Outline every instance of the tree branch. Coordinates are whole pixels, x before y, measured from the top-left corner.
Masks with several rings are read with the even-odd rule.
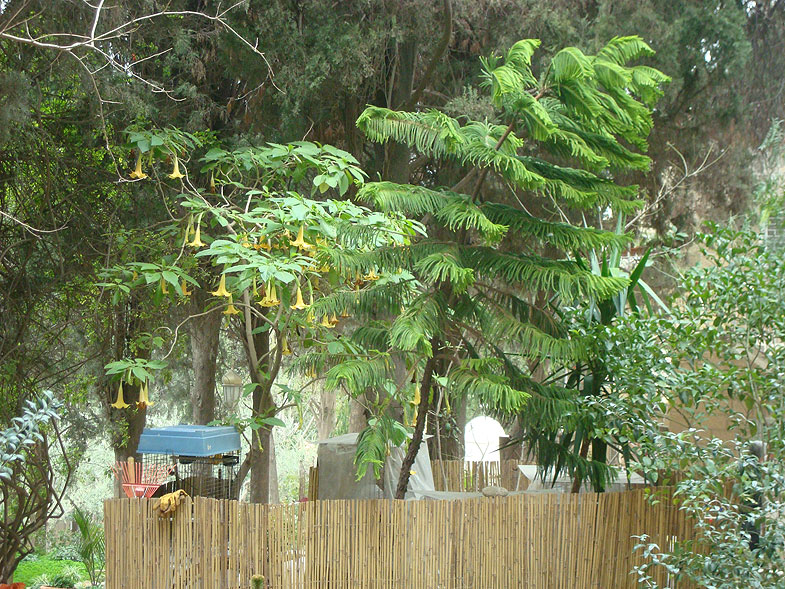
[[[414,109],[427,85],[437,64],[447,52],[452,34],[452,9],[451,0],[443,0],[444,18],[444,26],[442,36],[427,67],[418,85],[404,106],[404,110],[410,110]]]

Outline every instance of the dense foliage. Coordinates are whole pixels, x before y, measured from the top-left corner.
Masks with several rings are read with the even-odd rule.
[[[706,265],[688,270],[680,280],[681,296],[668,315],[632,319],[627,323],[606,332],[607,356],[617,394],[596,406],[596,410],[624,418],[620,421],[621,433],[635,442],[638,459],[636,468],[653,481],[675,485],[675,500],[695,520],[699,534],[696,540],[676,543],[675,547],[649,546],[643,537],[640,542],[651,562],[639,571],[643,581],[649,566],[665,566],[679,579],[690,579],[705,587],[778,587],[785,572],[782,549],[785,536],[782,517],[785,476],[783,366],[783,282],[785,278],[785,257],[782,252],[764,249],[754,234],[713,227],[703,238]],[[662,429],[663,422],[671,426],[672,431]]]

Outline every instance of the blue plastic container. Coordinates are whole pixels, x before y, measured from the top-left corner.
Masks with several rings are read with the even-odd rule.
[[[198,457],[206,457],[239,451],[241,446],[240,435],[234,427],[227,426],[179,425],[160,428],[145,428],[141,435],[137,452],[141,454],[157,454]]]

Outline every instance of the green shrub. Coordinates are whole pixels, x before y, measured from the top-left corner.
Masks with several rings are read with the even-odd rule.
[[[36,581],[42,576],[46,576],[49,581],[53,580],[53,577],[65,569],[70,567],[75,568],[79,571],[80,576],[80,580],[89,578],[81,563],[68,560],[56,560],[44,557],[34,561],[22,561],[17,568],[13,576],[13,581],[24,583],[30,587],[34,586]]]
[[[64,589],[73,589],[75,585],[82,580],[82,568],[77,565],[68,565],[52,578],[52,582],[53,586]]]

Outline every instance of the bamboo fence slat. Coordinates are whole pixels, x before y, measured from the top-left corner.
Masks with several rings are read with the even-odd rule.
[[[354,588],[399,589],[548,588],[635,588],[637,579],[630,571],[643,560],[633,549],[642,533],[665,549],[676,540],[695,537],[689,521],[669,500],[650,505],[642,489],[617,493],[593,494],[542,493],[450,501],[313,501],[292,505],[255,505],[204,498],[186,498],[171,518],[159,518],[152,509],[152,499],[117,499],[105,501],[107,589],[238,589],[249,589],[252,574],[263,574],[270,589]],[[664,587],[676,587],[664,570],[656,572],[656,580]],[[476,470],[468,474],[478,483],[489,481],[487,472]]]

